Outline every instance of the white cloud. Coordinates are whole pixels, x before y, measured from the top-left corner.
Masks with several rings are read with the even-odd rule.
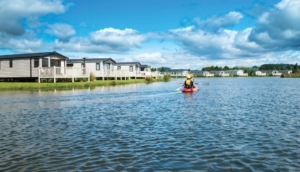
[[[38,17],[49,13],[60,14],[58,13],[63,13],[66,11],[66,7],[63,5],[61,0],[25,0],[27,1],[21,0],[1,0],[0,3],[0,22],[1,20],[0,28],[0,32],[2,32],[13,35],[21,35],[25,32],[24,27],[21,21],[23,19],[28,19]]]
[[[252,53],[253,54],[260,52],[264,52],[265,50],[257,44],[254,42],[252,42],[248,41],[248,38],[251,33],[252,29],[253,28],[246,28],[246,29],[237,33],[234,39],[234,46],[239,49],[240,49],[246,53],[244,54],[249,54],[249,57]]]
[[[140,47],[142,42],[146,39],[146,37],[135,30],[126,28],[125,30],[121,30],[113,28],[104,28],[106,29],[99,30],[90,34],[90,39],[93,44],[99,45],[103,45],[111,47],[117,49],[121,50],[126,51],[130,50],[136,47]]]
[[[25,33],[24,36],[20,37],[16,37],[5,34],[0,32],[0,47],[3,49],[11,49],[15,51],[15,52],[19,52],[23,53],[28,52],[35,52],[40,49],[43,45],[43,41],[40,39],[36,39],[34,38],[34,34],[29,31]]]
[[[168,61],[165,59],[164,58],[160,52],[156,52],[154,53],[145,53],[134,56],[131,60],[134,61],[138,61],[144,64],[145,63],[156,64],[165,63]]]
[[[249,41],[255,42],[259,45],[266,49],[273,51],[283,51],[292,49],[293,50],[300,50],[300,23],[299,25],[300,17],[300,1],[294,0],[283,0],[277,4],[274,9],[268,11],[261,15],[258,19],[258,24],[253,28],[251,33],[249,36]]]
[[[231,61],[233,60],[242,62],[247,59],[248,61],[257,62],[259,58],[266,59],[280,58],[277,53],[284,53],[289,50],[299,52],[300,48],[300,25],[298,24],[300,20],[300,13],[296,12],[300,10],[300,1],[292,0],[283,0],[275,6],[275,8],[261,14],[257,19],[257,25],[252,28],[247,28],[241,31],[230,30],[225,28],[238,23],[243,16],[237,12],[231,12],[226,15],[217,17],[214,16],[205,20],[195,19],[195,25],[184,28],[173,29],[167,32],[167,38],[174,40],[188,53],[204,60],[226,60]],[[269,55],[274,52],[273,56]]]
[[[49,25],[49,29],[45,31],[48,32],[46,33],[52,34],[57,36],[60,41],[67,41],[70,37],[76,33],[76,32],[71,25],[60,23],[56,23],[58,24]]]
[[[220,29],[218,28],[223,28],[237,24],[243,17],[243,16],[241,13],[233,11],[234,12],[229,12],[228,14],[221,16],[214,16],[209,18],[205,20],[201,20],[200,18],[195,18],[194,21],[196,27],[207,31],[216,31]]]
[[[147,36],[139,33],[132,29],[128,29],[122,30],[111,28],[107,28],[90,33],[90,36],[86,38],[82,37],[75,37],[66,42],[61,42],[63,41],[56,40],[54,44],[54,48],[63,50],[72,51],[82,52],[101,53],[125,53],[141,46],[142,42],[146,40]]]
[[[236,54],[240,53],[239,49],[235,48],[233,45],[237,31],[228,30],[222,29],[224,30],[220,30],[216,33],[205,32],[205,31],[198,29],[199,30],[181,29],[176,29],[178,30],[174,30],[170,31],[171,37],[177,41],[182,47],[192,54],[200,56],[204,56],[208,58],[216,59],[221,58],[234,58]]]

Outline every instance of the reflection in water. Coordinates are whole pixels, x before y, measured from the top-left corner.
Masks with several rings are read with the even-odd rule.
[[[182,92],[188,97],[192,96],[193,92]]]
[[[298,171],[300,167],[299,158],[299,134],[300,94],[297,87],[300,81],[293,79],[267,78],[216,78],[212,79],[202,79],[198,81],[209,83],[209,87],[199,85],[199,91],[195,93],[184,93],[176,90],[178,83],[182,83],[183,79],[178,79],[168,83],[162,83],[127,85],[108,87],[97,87],[93,89],[42,91],[26,91],[0,92],[0,171],[190,171]]]

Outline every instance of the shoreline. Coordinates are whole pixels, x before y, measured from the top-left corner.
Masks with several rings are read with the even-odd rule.
[[[100,80],[88,82],[73,82],[75,83],[69,82],[47,83],[18,82],[0,82],[0,91],[19,90],[29,90],[46,89],[44,90],[51,89],[64,89],[83,88],[91,88],[99,86],[110,86],[123,85],[132,84],[145,83],[149,83],[144,79],[132,79],[130,80]],[[158,81],[153,81],[156,82]]]

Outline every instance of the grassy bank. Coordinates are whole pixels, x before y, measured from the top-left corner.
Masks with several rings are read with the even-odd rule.
[[[298,71],[298,73],[284,74],[281,75],[281,78],[299,78],[300,77],[300,73]]]
[[[145,79],[132,79],[130,80],[106,80],[102,81],[102,80],[91,82],[73,82],[75,83],[69,82],[49,83],[40,83],[20,82],[0,82],[0,90],[26,90],[45,89],[63,89],[82,88],[87,88],[91,87],[92,88],[98,86],[109,86],[122,85],[129,84],[142,83],[146,83]],[[156,80],[152,81],[155,82]]]

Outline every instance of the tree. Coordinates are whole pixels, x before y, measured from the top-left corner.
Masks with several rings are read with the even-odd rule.
[[[298,73],[299,72],[299,68],[297,62],[293,67],[292,73],[293,72],[294,73]]]
[[[163,67],[161,67],[160,72],[165,72],[165,68]]]
[[[249,72],[249,76],[254,76],[255,75],[255,71],[253,69]]]
[[[224,66],[224,70],[229,70],[229,67],[228,66]]]

